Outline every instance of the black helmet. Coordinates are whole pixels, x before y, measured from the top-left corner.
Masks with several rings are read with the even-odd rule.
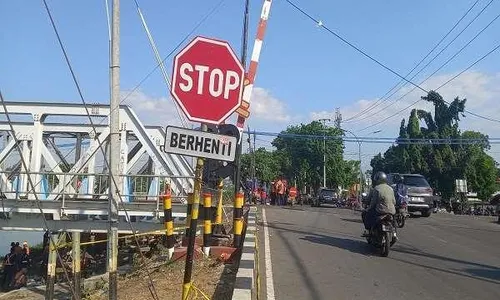
[[[387,183],[387,176],[384,172],[380,171],[375,174],[373,179],[374,185],[378,185],[383,183]]]

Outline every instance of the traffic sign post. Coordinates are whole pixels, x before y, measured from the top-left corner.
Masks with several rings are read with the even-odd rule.
[[[234,161],[236,152],[237,139],[236,137],[188,129],[172,126],[168,126],[166,130],[164,150],[165,152],[195,157],[201,157],[224,161]]]
[[[220,124],[240,107],[243,89],[244,69],[231,47],[227,42],[198,36],[181,51],[175,57],[174,61],[171,92],[173,97],[180,106],[190,121],[212,124]]]
[[[207,124],[219,125],[240,107],[243,90],[244,68],[227,42],[198,36],[194,39],[182,50],[176,55],[174,60],[171,92],[173,97],[190,121],[202,123],[201,132],[171,126],[167,127],[164,151],[172,153],[197,157],[197,162],[195,174],[194,197],[192,208],[185,268],[182,299],[187,299],[192,285],[191,278],[198,211],[204,165],[204,158],[216,159],[226,161],[234,161],[236,152],[237,138],[230,136],[207,133]]]

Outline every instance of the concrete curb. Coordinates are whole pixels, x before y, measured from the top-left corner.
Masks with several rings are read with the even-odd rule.
[[[250,207],[250,210],[248,214],[247,226],[239,266],[236,276],[232,300],[251,300],[255,285],[255,267],[256,263],[255,261],[256,231],[256,217],[257,207]]]

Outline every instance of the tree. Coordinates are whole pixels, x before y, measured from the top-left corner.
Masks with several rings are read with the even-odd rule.
[[[241,170],[242,178],[251,178],[251,166],[252,156],[255,155],[255,165],[256,173],[255,171],[256,178],[265,182],[270,182],[276,178],[280,173],[280,162],[277,158],[277,153],[270,151],[268,151],[263,147],[258,149],[253,153],[247,154],[243,154],[241,158]]]
[[[343,161],[343,152],[344,146],[341,138],[343,134],[342,130],[336,127],[327,127],[318,121],[314,121],[308,124],[302,124],[288,127],[281,135],[274,140],[272,144],[277,148],[277,152],[281,160],[282,174],[289,179],[296,179],[302,188],[304,185],[311,186],[316,189],[323,185],[323,156],[325,153],[326,161],[326,182],[328,187],[347,186],[356,183],[359,176],[359,162],[355,161]]]
[[[454,185],[455,179],[467,178],[470,189],[477,192],[479,197],[484,200],[488,199],[495,188],[495,181],[497,173],[495,161],[484,152],[489,148],[488,137],[480,132],[468,131],[461,132],[459,128],[459,121],[465,109],[466,98],[462,100],[457,97],[448,105],[437,92],[431,91],[421,99],[434,104],[434,118],[430,112],[415,109],[411,111],[407,124],[402,119],[397,145],[391,146],[385,153],[376,155],[370,162],[374,172],[381,170],[387,172],[410,173],[419,173],[427,177],[431,185],[440,192],[446,200],[454,194]],[[473,144],[468,143],[438,144],[408,142],[408,139],[438,139],[445,140],[459,138],[478,141]],[[421,120],[425,123],[426,127],[420,127]]]
[[[283,176],[293,182],[297,182],[299,188],[310,187],[316,190],[323,184],[323,154],[326,158],[326,178],[327,186],[332,187],[342,186],[347,187],[359,182],[359,161],[343,161],[343,154],[344,145],[341,137],[343,133],[341,129],[333,127],[326,127],[318,121],[314,121],[308,124],[290,126],[272,141],[272,145],[277,149],[269,152],[264,148],[260,148],[249,154],[243,154],[241,158],[241,170],[242,178],[251,178],[252,155],[255,156],[256,177],[260,180],[270,182],[279,176]]]

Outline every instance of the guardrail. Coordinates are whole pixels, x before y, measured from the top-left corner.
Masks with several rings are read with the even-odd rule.
[[[1,182],[0,185],[2,196],[8,199],[19,200],[34,200],[36,195],[38,199],[43,200],[61,201],[72,200],[83,200],[87,201],[98,200],[107,200],[110,186],[109,174],[76,173],[34,172],[6,172],[4,171],[0,173]],[[172,180],[177,179],[193,180],[192,176],[137,175],[136,175],[119,175],[120,194],[124,202],[150,202],[154,201],[160,205],[159,196],[163,194],[167,187],[172,184]],[[187,193],[184,189],[178,189],[177,193],[173,193],[172,197],[173,202],[182,203],[186,203]],[[35,186],[34,190],[29,183],[28,177],[29,175]]]

